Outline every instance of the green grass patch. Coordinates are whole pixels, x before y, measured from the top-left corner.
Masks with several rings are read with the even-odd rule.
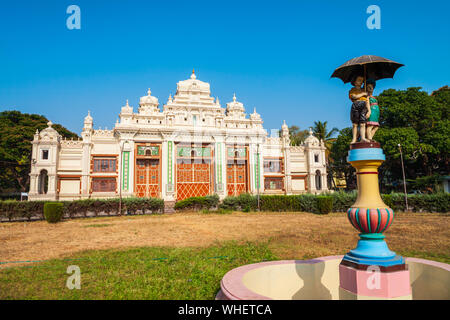
[[[206,214],[232,214],[233,211],[231,210],[220,208],[216,210],[205,209],[201,210],[201,213]]]
[[[206,248],[181,248],[147,247],[124,250],[107,250],[89,251],[70,257],[78,260],[62,259],[56,259],[30,266],[6,268],[0,271],[0,300],[9,299],[213,299],[220,288],[220,281],[227,271],[242,265],[267,260],[276,260],[277,258],[268,248],[267,244],[263,244],[227,242],[222,244]],[[66,272],[68,265],[76,265],[80,267],[81,275],[81,289],[69,290],[66,286],[66,282],[69,276]]]

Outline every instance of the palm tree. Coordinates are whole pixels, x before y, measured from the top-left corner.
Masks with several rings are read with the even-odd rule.
[[[319,121],[315,121],[314,124],[313,130],[314,134],[319,140],[323,140],[327,149],[327,158],[328,160],[328,155],[331,149],[332,143],[337,139],[333,137],[333,136],[340,131],[335,127],[333,128],[328,132],[327,127],[327,121],[323,122]]]

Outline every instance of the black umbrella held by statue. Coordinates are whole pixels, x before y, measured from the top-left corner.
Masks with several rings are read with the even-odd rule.
[[[393,78],[396,70],[404,65],[385,58],[372,55],[365,55],[349,60],[335,70],[331,76],[331,78],[335,77],[341,79],[345,83],[351,82],[354,77],[359,75],[364,77],[364,85],[366,88],[366,79],[369,78],[376,80],[387,78]]]

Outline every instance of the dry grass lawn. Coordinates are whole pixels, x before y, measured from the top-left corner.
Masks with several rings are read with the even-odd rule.
[[[131,216],[75,219],[56,224],[49,224],[44,221],[24,223],[20,222],[0,224],[0,262],[10,261],[39,260],[68,257],[74,253],[92,249],[126,248],[147,246],[188,247],[206,247],[218,242],[229,240],[267,242],[271,250],[282,259],[303,259],[327,255],[344,254],[355,246],[358,238],[357,233],[349,223],[345,213],[335,213],[328,215],[319,215],[307,213],[235,213],[229,214],[180,213],[168,215]],[[430,258],[435,256],[439,260],[450,263],[450,215],[429,213],[397,213],[393,225],[386,233],[387,242],[391,249],[402,255]],[[14,264],[0,264],[0,267],[8,267]]]

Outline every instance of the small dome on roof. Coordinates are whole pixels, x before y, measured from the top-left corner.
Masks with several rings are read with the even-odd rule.
[[[48,127],[40,131],[39,136],[41,141],[58,141],[60,138],[60,136],[58,132],[53,128],[52,127],[53,123],[50,121],[47,122]]]
[[[260,113],[259,115],[256,111],[256,108],[254,108],[254,112],[251,114],[250,115],[250,119],[253,120],[261,120],[261,118]]]
[[[189,79],[177,82],[177,93],[175,94],[183,94],[198,93],[209,96],[210,92],[210,87],[209,83],[208,83],[198,80],[195,74],[194,69]]]
[[[148,95],[140,98],[140,106],[158,106],[159,104],[159,102],[157,98],[153,96],[151,96],[151,91],[149,87],[148,91]]]
[[[89,109],[88,114],[84,119],[84,122],[87,123],[92,123],[93,121],[93,119],[91,115],[90,116],[90,111]]]
[[[236,95],[234,93],[233,97],[233,101],[229,103],[227,103],[227,105],[226,109],[227,113],[239,112],[243,112],[245,111],[244,107],[242,103],[237,101],[236,99]]]
[[[133,107],[129,105],[128,98],[126,101],[126,105],[121,108],[121,114],[132,114],[133,112]]]
[[[319,139],[313,134],[312,128],[311,127],[309,131],[309,135],[305,140],[305,144],[316,145],[318,146],[320,143]]]

